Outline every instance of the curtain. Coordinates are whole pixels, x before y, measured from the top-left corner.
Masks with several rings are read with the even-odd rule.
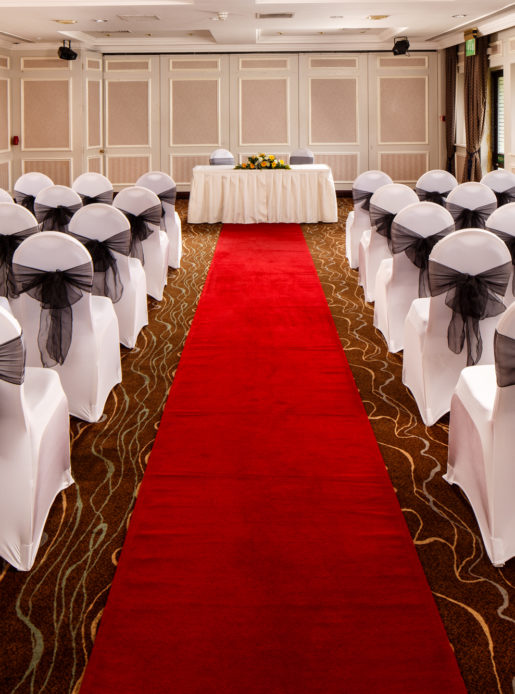
[[[447,47],[445,54],[445,67],[446,81],[445,104],[445,122],[447,162],[446,169],[455,176],[455,160],[456,112],[455,106],[456,94],[457,49],[457,46]]]
[[[464,82],[466,145],[467,157],[463,173],[462,181],[479,181],[482,175],[480,159],[480,146],[484,128],[486,108],[488,64],[487,50],[488,46],[488,36],[476,39],[476,55],[465,57],[465,78]]]

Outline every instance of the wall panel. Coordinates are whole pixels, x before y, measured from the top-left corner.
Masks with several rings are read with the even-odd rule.
[[[71,118],[70,114],[71,98],[71,83],[69,79],[22,79],[22,134],[21,141],[23,150],[69,150],[71,146]]]
[[[43,173],[51,178],[54,184],[70,186],[72,182],[72,159],[24,159],[22,169],[23,173],[35,171]]]
[[[7,190],[11,190],[10,171],[10,162],[6,161],[0,163],[0,188]]]

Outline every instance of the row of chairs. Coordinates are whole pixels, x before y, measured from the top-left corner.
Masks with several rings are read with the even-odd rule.
[[[27,179],[17,181],[14,195],[32,195],[33,214],[26,199],[22,205],[6,200],[0,203],[0,436],[2,443],[0,473],[0,555],[19,570],[29,570],[33,565],[49,510],[57,494],[73,482],[70,465],[69,413],[91,423],[100,419],[110,390],[121,381],[120,343],[133,347],[140,329],[147,324],[147,292],[160,299],[168,277],[169,247],[168,234],[160,228],[171,198],[162,202],[154,191],[140,185],[121,190],[112,203],[97,201],[93,184],[79,197],[76,190],[51,184],[35,191],[36,174],[27,174],[33,192],[27,191]],[[103,183],[106,194],[105,182],[88,177],[88,184]],[[61,231],[47,227],[62,222]]]
[[[375,189],[367,199],[363,194],[363,180],[354,182],[358,191],[354,216],[347,228],[347,251],[352,242],[353,224],[361,225],[358,253],[360,278],[363,262],[369,284],[374,281],[374,324],[384,335],[390,351],[403,350],[403,382],[413,394],[424,423],[431,426],[445,413],[450,411],[449,451],[447,480],[463,488],[474,508],[489,557],[495,565],[501,565],[515,553],[515,511],[509,495],[515,488],[510,457],[511,441],[509,422],[514,414],[515,386],[515,306],[513,265],[515,261],[515,201],[515,175],[502,170],[488,173],[481,182],[444,187],[453,183],[446,171],[429,172],[417,182],[416,191],[388,181]],[[419,201],[421,182],[434,194],[431,200]],[[386,176],[381,172],[370,172],[373,185]],[[366,253],[372,248],[376,255],[370,260]]]

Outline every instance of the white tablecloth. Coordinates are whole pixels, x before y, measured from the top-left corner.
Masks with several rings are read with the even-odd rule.
[[[194,166],[188,211],[188,223],[216,223],[303,222],[308,223],[337,221],[337,207],[335,190],[331,169],[326,165],[294,165],[288,170],[240,170],[226,165]]]

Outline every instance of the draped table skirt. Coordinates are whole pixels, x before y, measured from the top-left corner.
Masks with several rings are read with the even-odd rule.
[[[311,223],[337,221],[337,207],[334,183],[330,166],[319,165],[294,165],[288,170],[240,170],[226,165],[194,167],[188,211],[188,223],[214,223],[221,222],[250,224],[264,222],[274,223],[279,222]]]

